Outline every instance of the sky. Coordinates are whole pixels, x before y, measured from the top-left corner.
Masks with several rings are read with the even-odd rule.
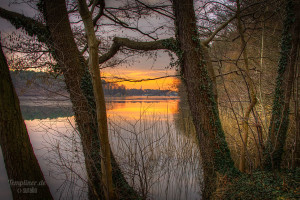
[[[164,76],[175,75],[175,69],[169,69],[170,58],[166,52],[162,51],[158,51],[155,59],[150,56],[145,56],[137,55],[130,59],[129,64],[124,63],[117,66],[113,68],[106,68],[101,70],[102,76],[107,77],[118,77],[128,79],[151,79]],[[126,86],[126,88],[147,89],[163,89],[161,90],[169,89],[174,90],[174,82],[177,81],[173,78],[165,78],[156,80],[139,82],[118,82],[118,84],[122,84]],[[6,9],[18,12],[30,17],[34,16],[35,12],[32,8],[24,4],[16,5],[9,5],[9,0],[0,0],[0,6]],[[108,30],[104,27],[102,32],[105,37],[112,37],[116,36],[121,37],[134,37],[138,39],[144,41],[148,39],[136,33],[131,31],[116,31],[111,34]],[[154,18],[139,22],[139,27],[145,30],[151,30],[152,23],[158,26],[163,26],[164,20]],[[2,36],[9,33],[16,30],[5,20],[0,18],[0,29]],[[106,1],[109,2],[106,6],[114,6],[110,1]],[[119,59],[125,56],[123,55],[118,55]],[[108,79],[109,81],[113,81],[115,79]],[[153,0],[150,2],[154,2],[157,0]]]

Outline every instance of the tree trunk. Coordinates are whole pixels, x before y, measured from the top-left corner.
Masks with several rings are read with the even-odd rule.
[[[108,60],[117,53],[121,46],[125,46],[129,48],[148,51],[148,50],[167,49],[176,52],[180,61],[183,74],[183,80],[187,87],[188,99],[196,130],[198,139],[201,149],[201,155],[203,164],[205,188],[203,195],[204,199],[208,199],[216,187],[216,181],[217,173],[226,176],[232,176],[238,173],[231,158],[219,117],[217,102],[217,94],[215,84],[215,78],[214,73],[206,45],[206,40],[203,45],[199,40],[196,24],[196,20],[192,0],[182,1],[184,0],[173,0],[176,21],[177,33],[177,42],[173,38],[151,42],[137,42],[122,38],[115,38],[112,46],[110,50],[99,58],[100,62],[104,62]],[[127,184],[122,182],[123,178],[119,181],[116,180],[121,173],[115,173],[114,170],[119,170],[112,156],[113,175],[114,185],[119,184],[123,187],[119,189],[121,193],[127,195],[127,199],[133,199],[133,197],[137,197],[134,192]],[[62,19],[68,17],[56,17],[57,19],[56,23],[62,23]],[[57,27],[53,25],[53,33],[54,35]],[[61,11],[55,10],[54,16]],[[59,46],[61,42],[52,42]],[[64,33],[64,31],[60,31],[57,35]],[[223,27],[230,22],[226,22]],[[75,72],[74,76],[78,76]],[[53,6],[54,9],[58,6]]]
[[[300,108],[299,104],[300,100],[300,69],[299,64],[296,64],[299,66],[295,69],[295,74],[294,93],[294,97],[295,105],[294,103],[295,121],[295,126],[296,132],[295,130],[294,147],[292,153],[292,168],[294,169],[299,166],[300,166]],[[298,57],[297,62],[299,63],[299,54]],[[300,48],[298,45],[298,49]]]
[[[101,173],[100,140],[98,136],[98,132],[96,111],[96,107],[92,84],[90,75],[88,71],[88,67],[84,59],[80,54],[75,43],[72,31],[71,30],[65,3],[65,0],[46,0],[44,7],[45,8],[44,13],[47,25],[50,31],[56,59],[62,70],[72,103],[76,121],[81,137],[86,163],[86,167],[88,175],[89,191],[89,199],[104,199],[104,192],[101,187],[102,177]],[[138,196],[131,186],[129,186],[112,154],[112,169],[114,185],[118,188],[118,195],[120,199],[127,198],[136,199]]]
[[[18,98],[11,80],[7,63],[0,44],[0,118],[0,143],[3,154],[8,177],[14,200],[22,200],[53,199],[47,184],[46,183],[43,175],[33,150],[21,112]],[[21,185],[17,185],[17,183],[23,181],[28,181]]]
[[[106,110],[105,100],[103,90],[99,66],[98,46],[100,42],[97,40],[94,29],[93,20],[90,12],[85,1],[86,0],[78,0],[78,5],[80,14],[83,20],[84,25],[86,32],[88,41],[89,55],[89,68],[92,79],[94,95],[95,95],[96,105],[97,121],[100,141],[101,163],[102,181],[102,185],[106,200],[115,199],[116,195],[115,196],[114,191],[112,177],[112,171],[110,151],[110,147],[108,134],[108,130]]]
[[[200,42],[197,30],[195,14],[193,4],[193,0],[173,0],[174,14],[175,12],[176,37],[179,44],[177,54],[180,60],[183,77],[183,81],[186,86],[189,104],[197,134],[201,155],[204,174],[204,184],[203,199],[209,199],[211,195],[216,189],[217,173],[230,176],[237,174],[237,171],[232,160],[219,117],[218,109],[216,99],[216,87],[214,79],[214,74],[211,61],[206,47]]]
[[[268,139],[264,153],[265,158],[263,163],[264,169],[268,170],[273,169],[280,169],[282,159],[282,155],[284,151],[284,147],[286,140],[286,136],[288,128],[289,120],[289,111],[292,88],[294,78],[295,66],[298,53],[299,42],[300,32],[300,4],[299,0],[288,0],[286,6],[286,18],[284,23],[284,27],[282,35],[281,51],[280,60],[278,66],[278,76],[276,80],[275,96],[274,98],[272,114],[269,130]]]
[[[242,145],[240,158],[239,169],[241,172],[245,172],[245,165],[248,140],[249,131],[249,127],[248,123],[251,111],[252,111],[255,106],[257,102],[256,91],[253,81],[250,76],[249,65],[247,46],[244,35],[244,31],[242,25],[240,17],[240,4],[239,0],[236,1],[237,6],[237,10],[238,30],[240,35],[241,41],[241,43],[245,67],[245,79],[247,82],[250,92],[249,90],[250,98],[250,103],[244,115],[244,118],[242,123],[243,127]]]
[[[64,0],[46,1],[47,7],[45,5],[45,1],[41,0],[38,6],[46,19],[47,27],[41,23],[33,19],[17,13],[0,8],[0,16],[8,21],[18,29],[22,28],[31,36],[36,36],[39,42],[45,43],[51,51],[58,64],[62,64],[60,67],[63,73],[75,114],[75,117],[80,134],[82,142],[88,176],[89,194],[90,199],[103,195],[103,193],[100,188],[101,178],[100,142],[97,131],[96,112],[95,102],[90,74],[89,74],[87,65],[84,59],[80,54],[76,46],[72,40],[73,36],[70,26]],[[122,173],[112,153],[111,156],[113,181],[116,191],[120,199],[139,199],[139,196],[127,182]],[[64,58],[67,61],[68,65],[64,64]],[[47,18],[52,22],[47,24]],[[70,45],[65,41],[71,41]],[[62,51],[65,51],[67,59]],[[78,63],[77,57],[79,57],[80,63]],[[48,30],[52,28],[52,33]],[[52,34],[56,36],[54,38]]]
[[[73,37],[64,0],[44,0],[44,14],[47,26],[48,26],[53,44],[53,48],[55,52],[55,58],[59,66],[63,73],[66,85],[69,92],[77,125],[81,138],[87,173],[88,177],[89,193],[90,199],[99,199],[104,196],[100,186],[101,180],[101,171],[99,145],[97,141],[98,139],[93,111],[91,107],[92,103],[93,95],[91,92],[92,88],[89,83],[88,72],[85,72],[86,68],[84,59],[81,58]],[[89,95],[90,99],[86,96]],[[83,91],[84,88],[86,92]]]

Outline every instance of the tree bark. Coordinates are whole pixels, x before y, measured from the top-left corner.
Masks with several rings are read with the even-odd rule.
[[[38,40],[46,44],[62,70],[73,107],[76,121],[82,142],[83,150],[88,178],[89,198],[94,199],[102,198],[104,194],[100,186],[101,180],[101,172],[100,141],[98,135],[96,116],[96,108],[91,79],[88,70],[88,66],[84,59],[80,54],[74,41],[74,38],[70,26],[64,0],[49,1],[40,1],[39,7],[43,14],[46,21],[47,26],[23,15],[0,8],[0,16],[5,19],[9,20],[17,29],[22,28],[31,36],[37,36]],[[113,180],[119,199],[139,199],[139,196],[127,182],[122,173],[118,164],[111,153],[112,170]]]
[[[298,63],[298,67],[295,70],[295,74],[294,93],[294,102],[295,100],[294,106],[295,126],[296,132],[295,130],[294,147],[292,153],[292,168],[294,169],[299,166],[300,166],[300,108],[299,104],[300,100],[300,68]],[[297,61],[299,62],[299,54],[298,57]],[[298,46],[298,51],[300,47],[300,46]]]
[[[93,20],[90,12],[85,1],[86,0],[78,0],[78,5],[80,14],[83,20],[84,25],[87,36],[88,41],[89,55],[89,69],[92,79],[94,95],[95,95],[96,105],[97,121],[100,141],[101,163],[102,181],[102,185],[106,200],[117,198],[114,192],[112,177],[112,171],[111,160],[109,139],[108,134],[108,130],[106,108],[105,101],[100,72],[99,67],[98,45],[101,42],[97,40],[94,29]]]
[[[70,50],[77,53],[72,55],[68,54],[69,56],[67,60],[73,59],[73,56],[79,56],[80,62],[70,62],[66,65],[62,65],[65,81],[68,87],[69,93],[73,93],[70,97],[73,105],[73,109],[75,113],[75,117],[81,137],[84,153],[88,177],[89,191],[89,195],[90,199],[97,199],[97,196],[103,195],[103,191],[99,190],[101,179],[101,164],[100,153],[100,141],[98,137],[96,120],[95,104],[92,86],[91,78],[87,70],[88,68],[83,57],[79,53],[76,46],[76,50]],[[63,54],[60,49],[69,51],[69,48],[75,48],[74,45],[67,47],[62,47],[66,43],[60,43],[60,40],[53,40],[48,27],[39,22],[20,14],[0,8],[0,16],[5,19],[11,22],[17,29],[22,28],[31,36],[37,36],[39,42],[45,43],[52,52],[52,54],[59,65],[63,60],[56,55],[55,47],[62,54],[58,54],[63,57]],[[120,199],[139,199],[139,196],[127,182],[114,157],[111,153],[112,170],[113,180],[116,192]],[[59,13],[59,17],[54,20],[52,26],[54,34],[60,34],[59,32],[55,32],[55,23],[59,24],[59,30],[69,39],[73,37],[72,33],[68,28],[68,16],[66,11],[61,11],[67,8],[61,6],[55,7],[56,3],[58,5],[63,3],[54,2],[53,8],[50,7],[48,11],[44,8],[43,1],[41,1],[40,8],[45,11],[44,16],[48,12],[52,13],[55,16],[48,16],[49,18],[54,17]],[[88,115],[85,113],[89,113],[89,118],[84,118]],[[64,42],[64,37],[60,38]],[[80,121],[77,121],[77,117],[79,117]],[[99,194],[95,197],[95,192]],[[87,129],[83,128],[87,125]]]
[[[204,184],[203,199],[209,199],[212,194],[216,189],[217,173],[230,176],[237,174],[237,171],[232,160],[219,117],[218,109],[216,99],[216,89],[214,72],[207,48],[199,41],[199,38],[196,23],[196,19],[193,4],[193,0],[173,0],[173,4],[175,16],[176,35],[179,45],[180,52],[178,56],[180,60],[183,77],[183,81],[186,86],[189,104],[197,134],[201,155],[204,174]]]
[[[0,118],[0,143],[3,154],[8,177],[14,200],[22,200],[53,199],[48,186],[46,183],[42,172],[33,150],[21,112],[18,98],[11,80],[7,63],[0,44]],[[27,183],[31,182],[33,185],[27,184],[16,186],[16,182],[27,181]]]
[[[176,19],[177,35],[176,34],[177,41],[172,38],[151,42],[139,42],[133,41],[123,38],[115,38],[112,46],[110,50],[99,58],[100,63],[108,61],[123,45],[132,49],[145,50],[149,50],[166,49],[171,50],[176,53],[180,61],[183,74],[183,79],[187,87],[188,99],[197,133],[198,140],[201,147],[201,155],[203,164],[205,188],[203,195],[204,199],[208,199],[213,191],[215,190],[217,173],[226,176],[232,176],[238,173],[231,158],[219,117],[217,103],[217,96],[214,73],[206,45],[211,39],[203,44],[199,41],[199,37],[197,32],[196,21],[192,0],[185,1],[177,0],[173,1]],[[113,179],[115,180],[117,173],[113,173]],[[114,160],[112,156],[113,172],[114,170]]]
[[[97,131],[96,132],[94,113],[91,106],[94,104],[93,99],[93,94],[87,91],[92,89],[89,82],[87,68],[84,59],[80,57],[80,54],[77,48],[70,25],[66,8],[65,1],[63,0],[44,0],[46,1],[41,1],[44,17],[51,36],[54,53],[55,58],[64,76],[65,82],[70,95],[70,97],[75,115],[76,122],[80,133],[88,178],[89,194],[89,199],[99,199],[104,196],[100,185],[101,181],[101,171],[100,156]],[[82,91],[84,86],[87,92]],[[90,99],[87,98],[89,94]]]
[[[269,129],[268,139],[264,153],[265,158],[263,164],[264,169],[268,170],[273,169],[280,169],[282,159],[282,155],[284,151],[284,147],[286,140],[286,136],[288,128],[289,120],[289,111],[291,95],[292,91],[292,87],[294,79],[294,75],[297,56],[299,52],[300,26],[300,2],[297,0],[288,0],[286,6],[286,18],[284,23],[284,27],[282,35],[281,52],[280,58],[278,66],[278,75],[276,81],[275,95],[273,103],[272,114]]]
[[[53,1],[49,0],[45,2],[45,15],[46,23],[49,28],[55,50],[56,59],[62,68],[66,84],[69,91],[77,124],[81,137],[85,157],[89,183],[89,199],[104,199],[104,192],[101,186],[102,179],[101,174],[100,139],[98,136],[98,132],[96,111],[96,107],[91,78],[88,71],[88,67],[83,57],[79,53],[72,33],[64,0],[57,0]],[[114,185],[117,187],[118,196],[120,199],[124,199],[128,198],[133,199],[139,198],[136,192],[129,186],[122,173],[115,159],[112,155],[112,169]]]

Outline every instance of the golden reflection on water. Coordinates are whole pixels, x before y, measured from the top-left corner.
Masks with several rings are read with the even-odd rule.
[[[178,99],[174,98],[168,99],[164,98],[158,99],[143,97],[139,97],[142,99],[126,99],[122,101],[115,99],[109,102],[108,104],[108,108],[107,115],[108,113],[108,118],[112,116],[118,116],[124,118],[124,117],[129,118],[137,119],[141,116],[153,115],[154,114],[160,118],[161,119],[166,119],[174,114],[178,112]]]
[[[147,173],[149,184],[154,186],[148,189],[150,199],[199,199],[199,185],[198,181],[199,161],[194,159],[198,157],[198,152],[192,140],[186,135],[178,132],[175,121],[179,122],[178,115],[179,98],[175,97],[128,97],[110,98],[106,99],[107,113],[109,120],[111,145],[115,156],[121,164],[120,166],[125,172],[138,169],[141,159],[147,162],[151,170]],[[44,160],[41,155],[48,155],[52,151],[51,157],[47,159],[54,160],[58,155],[55,148],[59,146],[66,160],[73,160],[74,155],[79,154],[79,161],[83,164],[74,167],[81,166],[82,177],[85,177],[83,157],[80,153],[80,137],[73,127],[76,127],[74,116],[71,117],[61,117],[53,119],[37,119],[25,121],[27,126],[31,141],[35,150],[42,169],[50,186],[52,192],[56,193],[55,197],[59,196],[56,190],[62,182],[48,176],[49,171],[69,171],[63,168],[59,169],[55,166],[49,167],[48,161]],[[136,156],[131,154],[138,143],[144,151],[139,151]],[[131,184],[138,186],[135,175],[131,180],[135,180],[136,182]],[[135,159],[133,167],[131,161],[129,161]],[[86,185],[79,182],[78,185]],[[142,123],[136,124],[137,120]],[[141,171],[145,171],[142,167]],[[79,190],[75,188],[72,190]]]

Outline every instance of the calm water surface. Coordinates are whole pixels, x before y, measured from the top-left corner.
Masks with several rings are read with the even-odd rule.
[[[177,97],[122,97],[107,99],[107,104],[109,123],[109,131],[112,150],[129,183],[138,191],[149,199],[200,199],[201,169],[198,149],[191,131],[183,123],[185,119],[178,109],[179,101]],[[32,144],[48,184],[55,199],[87,199],[86,176],[80,141],[72,113],[66,110],[70,109],[70,102],[61,99],[60,101],[41,98],[34,100],[26,98],[20,100],[23,108],[23,115],[28,115],[30,120],[25,120]],[[2,152],[0,152],[0,186],[0,195],[1,199],[11,199],[11,195],[4,166]],[[24,113],[36,109],[32,114]],[[35,114],[43,112],[43,116]]]

